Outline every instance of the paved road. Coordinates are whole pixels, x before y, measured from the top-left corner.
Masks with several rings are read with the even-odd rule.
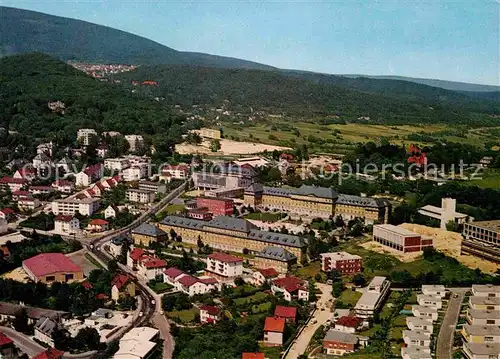
[[[15,329],[1,326],[0,331],[2,332],[14,341],[15,345],[24,353],[28,354],[30,358],[33,357],[47,349],[37,343],[27,336],[14,330]]]
[[[331,302],[329,301],[333,298],[331,292],[333,286],[320,283],[316,283],[316,285],[322,292],[321,296],[317,302],[317,309],[313,317],[294,342],[284,359],[296,359],[305,352],[310,341],[315,332],[320,326],[325,324],[332,316],[330,309]],[[325,308],[324,311],[320,309]]]
[[[456,290],[451,289],[451,296],[449,300],[447,309],[437,340],[436,359],[450,359],[452,355],[453,343],[455,330],[459,316],[461,307],[465,294],[466,290],[462,289]]]

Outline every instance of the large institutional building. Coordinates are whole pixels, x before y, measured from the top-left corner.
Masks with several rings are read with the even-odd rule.
[[[199,190],[206,190],[226,188],[225,189],[245,188],[258,181],[257,173],[252,167],[245,167],[229,164],[225,164],[223,165],[216,166],[209,172],[197,172],[193,173],[192,177],[195,187]]]
[[[465,253],[483,258],[500,264],[500,220],[495,220],[493,221],[483,221],[468,223],[464,223],[464,229],[462,234],[464,238],[462,242],[461,251]]]
[[[364,218],[367,224],[372,224],[376,222],[386,223],[390,206],[387,200],[357,196],[338,194],[335,190],[331,188],[311,186],[304,185],[299,188],[286,188],[266,187],[255,183],[245,189],[244,196],[244,205],[265,209],[282,211],[297,216],[318,217],[327,219],[339,215],[345,220],[350,220],[356,218]]]
[[[63,283],[83,280],[83,270],[72,261],[71,259],[60,253],[43,253],[22,261],[22,266],[29,278],[35,282],[40,282],[48,284],[55,282],[59,282]]]
[[[396,226],[389,224],[373,225],[373,240],[383,245],[402,252],[404,253],[413,252],[419,252],[424,250],[424,248],[433,246],[433,240],[429,237],[423,237],[419,234],[410,231],[402,227]]]
[[[302,249],[307,245],[303,238],[297,236],[260,230],[254,225],[246,220],[237,218],[222,216],[218,216],[210,221],[206,221],[176,216],[167,216],[160,224],[160,228],[164,231],[168,233],[173,229],[178,236],[181,236],[183,242],[196,244],[199,238],[205,244],[220,250],[239,252],[246,250],[253,253],[259,253],[269,246],[281,248],[291,253],[300,260],[303,255]]]

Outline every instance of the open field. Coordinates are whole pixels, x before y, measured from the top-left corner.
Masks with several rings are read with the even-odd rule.
[[[215,153],[211,151],[209,142],[204,142],[200,145],[196,145],[183,143],[176,146],[176,152],[183,154],[201,154],[214,156],[227,155],[244,155],[261,153],[265,151],[271,152],[275,150],[286,150],[291,148],[251,141],[245,142],[236,141],[225,139],[220,140],[221,149]]]
[[[346,305],[354,307],[357,302],[363,293],[349,289],[345,289],[342,293],[338,300]]]
[[[172,318],[170,319],[176,318],[183,324],[191,323],[194,321],[195,317],[199,313],[198,309],[194,308],[188,310],[176,311],[168,312],[166,313],[167,317]]]

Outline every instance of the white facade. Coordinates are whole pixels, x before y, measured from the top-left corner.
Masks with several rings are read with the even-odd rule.
[[[142,136],[140,135],[126,135],[125,138],[129,144],[130,148],[129,147],[130,152],[134,152],[138,150],[140,148],[144,146],[144,140]]]
[[[492,298],[497,297],[495,298],[500,298],[500,286],[496,286],[491,284],[488,284],[484,285],[472,285],[472,294],[473,296],[484,297]]]
[[[267,331],[265,332],[264,333],[264,345],[273,346],[279,346],[283,345],[283,333]]]
[[[109,205],[105,210],[104,214],[106,219],[111,218],[115,218],[118,213],[118,212],[113,206]]]
[[[36,198],[26,198],[22,199],[19,199],[17,203],[20,210],[25,211],[32,211],[39,207],[40,205],[40,201]]]
[[[420,347],[429,348],[430,346],[431,341],[430,336],[431,338],[431,333],[426,331],[414,330],[404,330],[403,333],[403,339],[406,345],[410,347]]]
[[[427,205],[419,209],[418,212],[423,215],[429,217],[439,220],[441,229],[446,229],[446,224],[451,221],[460,224],[467,223],[470,219],[468,215],[456,212],[456,199],[450,198],[442,198],[442,202],[441,207],[431,206],[433,205]]]
[[[77,140],[81,140],[83,145],[86,146],[88,146],[90,142],[90,138],[93,136],[97,136],[97,132],[93,129],[79,129],[77,133]]]
[[[54,226],[55,226],[54,231],[58,233],[70,234],[74,234],[79,232],[80,228],[80,224],[79,220],[75,217],[74,217],[70,220],[61,220],[55,219]]]
[[[444,285],[422,285],[422,293],[425,295],[434,296],[438,296],[442,298],[446,297],[446,289]]]
[[[141,179],[145,178],[147,175],[147,167],[145,166],[134,166],[124,169],[121,173],[122,177],[125,182],[129,182],[138,181]]]
[[[414,346],[410,347],[402,347],[401,350],[401,356],[405,359],[432,359],[431,352],[430,348],[424,347],[417,347]]]
[[[362,295],[356,304],[354,308],[356,315],[361,318],[366,319],[371,318],[375,312],[379,310],[382,303],[386,295],[388,294],[390,286],[390,281],[385,278],[387,277],[374,277],[373,279],[365,289]]]
[[[415,317],[427,319],[434,321],[438,319],[438,312],[437,308],[433,307],[424,306],[418,305],[413,305],[412,308],[412,312]]]
[[[212,256],[208,256],[206,263],[206,270],[214,274],[224,277],[235,277],[243,275],[243,260],[241,259],[238,261],[224,261],[223,259],[213,258]]]
[[[407,318],[406,316],[406,321],[407,327],[411,330],[419,330],[433,333],[433,323],[431,319],[429,319],[417,317],[408,316]]]
[[[85,187],[89,186],[92,182],[92,178],[89,175],[82,171],[82,172],[77,173],[76,178],[76,186]]]
[[[145,204],[154,202],[156,196],[154,192],[136,189],[128,189],[126,192],[126,199],[131,202],[141,203],[145,203]]]
[[[441,309],[442,307],[442,301],[441,297],[422,294],[418,294],[420,295],[417,295],[417,301],[419,305],[424,306],[432,306],[438,308],[436,309]]]
[[[482,310],[468,308],[467,316],[468,322],[472,325],[481,325],[485,326],[487,325],[500,326],[500,311],[492,310]]]
[[[52,212],[56,215],[74,215],[78,212],[82,215],[87,216],[91,216],[99,209],[100,203],[100,199],[96,198],[86,198],[82,199],[70,198],[65,199],[54,200],[51,204],[52,208]]]
[[[120,172],[129,167],[130,167],[130,165],[129,161],[125,158],[109,158],[104,160],[104,168],[105,168],[112,171],[116,171]]]

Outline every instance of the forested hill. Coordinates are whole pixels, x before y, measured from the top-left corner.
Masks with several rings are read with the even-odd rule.
[[[0,56],[37,52],[45,53],[65,61],[72,60],[96,63],[145,64],[180,64],[216,67],[273,69],[273,67],[248,61],[227,57],[196,53],[178,51],[148,39],[126,32],[108,27],[79,20],[45,14],[38,12],[0,6]]]
[[[0,120],[1,126],[28,138],[40,138],[53,139],[62,144],[68,144],[75,140],[77,129],[89,127],[99,130],[114,130],[125,134],[140,133],[165,138],[177,139],[181,135],[181,120],[172,114],[168,108],[149,98],[130,92],[119,85],[102,82],[92,78],[60,61],[43,54],[27,54],[7,57],[0,59]],[[48,102],[61,101],[65,104],[64,113],[51,111],[48,106]],[[5,135],[0,145],[5,145]]]
[[[500,114],[500,103],[492,101],[475,101],[466,96],[445,90],[403,82],[393,82],[387,91],[381,91],[368,86],[357,89],[337,85],[327,81],[315,81],[295,76],[285,75],[278,71],[268,71],[233,69],[197,68],[182,66],[143,66],[134,71],[118,75],[123,84],[131,85],[132,81],[154,80],[158,82],[158,87],[140,86],[135,88],[153,96],[164,97],[170,105],[180,104],[184,107],[196,104],[220,107],[225,99],[225,107],[240,112],[250,109],[257,110],[265,110],[269,113],[308,117],[327,117],[336,115],[343,119],[351,121],[363,117],[370,117],[370,123],[433,123],[438,122],[488,125],[499,124],[500,121],[487,114]],[[407,87],[413,88],[413,85],[425,88],[429,95],[405,93]],[[451,99],[445,98],[444,93]]]

